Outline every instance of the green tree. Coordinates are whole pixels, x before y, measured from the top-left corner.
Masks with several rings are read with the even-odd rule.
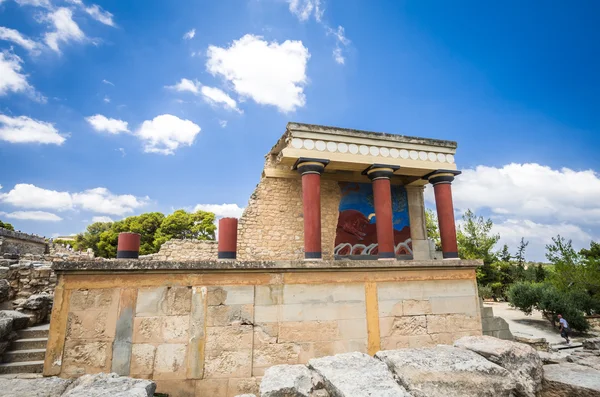
[[[495,245],[501,237],[497,234],[492,234],[493,223],[491,219],[485,219],[481,216],[476,216],[471,210],[467,210],[462,217],[463,221],[457,232],[457,237],[459,252],[459,256],[464,259],[483,259],[484,264],[491,264],[497,260],[497,255],[492,250]]]
[[[165,242],[173,238],[182,239],[214,240],[216,228],[215,223],[215,216],[213,213],[199,210],[193,213],[189,213],[184,210],[178,210],[165,218],[156,233],[154,244],[155,248],[159,247]]]
[[[506,244],[504,244],[502,250],[499,254],[499,259],[503,262],[509,262],[512,260],[512,256],[509,251],[508,245]]]
[[[515,258],[517,262],[517,266],[524,267],[525,261],[525,250],[529,243],[528,241],[526,242],[522,236]]]
[[[546,245],[546,258],[554,265],[555,271],[552,278],[553,283],[557,286],[559,290],[564,291],[582,286],[585,282],[584,278],[585,276],[581,264],[581,258],[572,246],[572,241],[564,238],[560,235],[552,238],[553,244]]]
[[[100,239],[100,234],[110,229],[112,222],[96,222],[87,226],[86,231],[77,235],[75,239],[75,245],[78,249],[85,250],[91,248],[96,256],[100,256],[105,257],[100,252],[98,246]]]
[[[2,222],[0,219],[0,228],[4,228],[8,230],[14,231],[14,228],[12,224],[6,222]]]
[[[441,251],[441,240],[439,231],[438,226],[438,222],[437,217],[433,211],[429,209],[426,209],[425,214],[427,237],[435,242],[436,250]]]

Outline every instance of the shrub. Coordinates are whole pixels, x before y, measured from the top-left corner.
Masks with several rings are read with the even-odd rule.
[[[478,293],[480,298],[483,299],[490,299],[493,297],[493,293],[492,288],[488,285],[483,286],[479,285],[478,286]]]
[[[593,301],[584,298],[579,291],[575,291],[561,292],[553,285],[549,283],[535,283],[519,282],[512,285],[508,291],[508,295],[511,305],[530,315],[534,309],[541,311],[544,316],[555,326],[558,314],[562,314],[565,319],[569,322],[570,327],[583,332],[589,330],[589,325],[584,316],[585,309],[593,305]]]

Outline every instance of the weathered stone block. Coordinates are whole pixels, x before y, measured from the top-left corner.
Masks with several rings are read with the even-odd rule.
[[[473,331],[472,335],[476,335],[481,334],[481,321],[480,317],[457,314],[449,314],[445,315],[427,315],[427,333],[441,333],[451,331],[457,332],[466,331]]]
[[[155,380],[157,393],[163,393],[168,395],[168,397],[196,397],[195,388],[196,390],[195,380],[184,380],[180,379],[172,380],[163,379],[161,380]],[[204,396],[203,394],[199,394],[200,397]],[[210,396],[207,393],[206,396]]]
[[[71,311],[101,310],[107,310],[112,307],[116,310],[118,303],[120,293],[119,289],[82,289],[73,291],[71,295],[70,308]]]
[[[428,314],[432,313],[432,308],[431,304],[429,300],[402,300],[403,313],[405,316],[418,315]]]
[[[156,348],[154,345],[146,344],[133,344],[132,349],[130,373],[132,377],[137,377],[145,375],[150,375],[153,373],[155,356]]]
[[[367,338],[367,324],[366,319],[359,318],[357,319],[337,320],[338,327],[340,336],[342,340],[356,339],[363,338]]]
[[[379,316],[382,317],[386,317],[403,316],[403,301],[391,300],[382,301],[378,302]]]
[[[252,324],[254,321],[254,306],[250,304],[244,305],[230,305],[208,306],[207,311],[207,326],[227,326],[235,323],[248,324]]]
[[[279,342],[305,342],[330,341],[339,340],[341,336],[337,321],[306,321],[304,322],[283,322],[279,324]]]
[[[283,303],[283,284],[277,284],[275,285],[259,285],[255,287],[255,302],[254,302],[256,306],[263,305],[278,305]]]
[[[254,304],[254,286],[230,286],[208,287],[208,306],[223,305],[237,305]]]
[[[139,288],[136,304],[136,317],[159,316],[166,315],[168,311],[166,303],[167,287],[155,287],[151,288]]]
[[[477,314],[478,303],[474,294],[470,296],[436,297],[430,298],[431,306],[431,312],[434,314],[449,314],[456,313],[467,314],[475,317]]]
[[[280,305],[272,305],[268,306],[254,306],[255,314],[254,320],[257,322],[264,323],[279,322],[281,318],[282,306]]]
[[[191,305],[191,296],[192,292],[190,287],[172,287],[168,289],[167,296],[167,314],[172,315],[187,315],[190,313]]]
[[[242,393],[247,395],[249,394],[259,396],[259,389],[261,381],[261,377],[249,377],[247,378],[233,378],[229,380],[228,385],[228,390],[227,394],[229,397],[241,394]]]
[[[134,320],[134,325],[132,339],[133,343],[162,343],[162,321],[163,317],[136,317]]]
[[[252,325],[231,325],[233,326],[221,327],[207,327],[206,351],[234,350],[243,349],[251,349],[253,341],[253,329]]]
[[[331,302],[364,302],[365,298],[364,283],[356,284],[322,284],[318,285],[300,284],[287,284],[283,286],[283,300],[285,305],[294,304],[316,303]]]
[[[88,373],[110,372],[110,362],[112,354],[112,344],[108,341],[72,340],[68,340],[65,344],[61,375],[62,374],[69,376],[76,376]]]
[[[190,320],[188,311],[188,315],[182,316],[167,316],[162,318],[162,341],[170,343],[187,343],[189,335]]]
[[[250,377],[252,374],[252,352],[251,348],[246,350],[238,350],[234,351],[228,350],[207,350],[206,353],[204,378],[231,378]]]
[[[285,364],[295,364],[299,362],[299,356],[302,349],[299,344],[293,343],[278,343],[274,344],[267,344],[254,347],[253,358],[253,376],[259,376],[263,374],[265,369],[274,365]]]
[[[418,335],[422,335],[427,334],[427,322],[425,316],[405,316],[401,317],[394,317],[392,328],[390,334],[384,336],[401,336]]]
[[[366,317],[366,306],[364,302],[356,303],[313,303],[282,305],[281,316],[281,321],[289,322],[290,321],[322,321],[344,319],[357,319]]]
[[[82,311],[69,313],[67,327],[67,337],[70,339],[114,339],[116,323],[116,313],[109,313],[105,311],[90,310],[82,312]]]
[[[205,396],[216,397],[227,397],[228,383],[228,379],[204,379],[196,381],[196,395],[201,397]]]
[[[279,323],[256,323],[254,327],[254,346],[265,344],[277,343],[278,339],[279,329]]]
[[[157,379],[185,379],[186,375],[186,344],[162,344],[156,347],[154,366],[154,372],[153,377]]]

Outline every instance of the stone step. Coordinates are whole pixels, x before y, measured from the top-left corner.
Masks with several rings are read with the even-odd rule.
[[[551,346],[553,350],[554,349],[559,350],[574,349],[582,347],[582,343],[573,343],[573,341],[570,345],[564,344],[556,344]]]
[[[49,330],[47,329],[38,329],[35,327],[31,327],[33,328],[27,328],[17,331],[19,338],[23,339],[38,338],[47,338],[49,334]]]
[[[44,360],[45,356],[46,349],[32,349],[28,350],[19,350],[9,351],[5,352],[2,358],[2,362],[8,363]]]
[[[44,361],[38,360],[40,361],[28,361],[22,362],[4,363],[0,364],[0,374],[30,373],[42,373]]]
[[[20,350],[41,349],[45,349],[47,344],[48,338],[23,338],[25,339],[20,339],[13,341],[10,347],[10,350]]]

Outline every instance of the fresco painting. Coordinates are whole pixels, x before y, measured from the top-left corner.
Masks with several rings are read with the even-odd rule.
[[[339,257],[378,255],[376,224],[372,184],[368,183],[340,182],[342,196],[340,202],[338,224],[337,224],[334,254]],[[402,186],[391,185],[395,251],[396,255],[412,255],[407,197],[406,189]]]

